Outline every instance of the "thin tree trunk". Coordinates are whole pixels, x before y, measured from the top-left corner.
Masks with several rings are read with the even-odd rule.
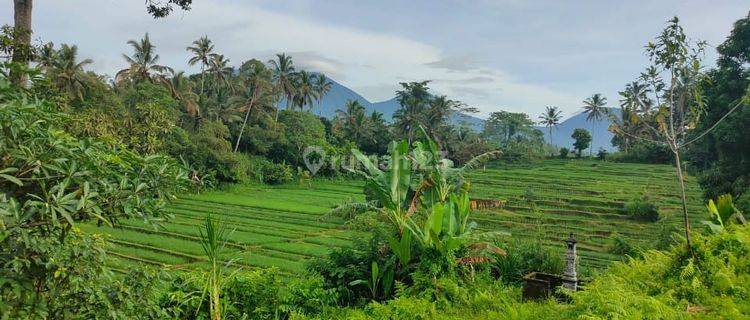
[[[591,139],[590,153],[590,157],[593,156],[594,140],[594,134],[593,136],[595,123],[596,120],[594,119],[592,122]]]
[[[201,88],[200,95],[202,96],[204,92],[205,73],[205,65],[206,64],[202,63],[201,70]]]
[[[253,93],[249,106],[247,111],[239,134],[237,138],[236,144],[234,150],[235,154],[238,150],[241,139],[242,136],[244,132],[244,129],[249,118],[249,116],[253,107],[256,95],[256,91],[254,88]]]
[[[549,135],[549,144],[551,149],[552,149],[551,154],[553,157],[554,155],[554,148],[552,148],[552,131],[552,127],[550,126],[548,127]]]
[[[675,147],[674,151],[677,172],[681,190],[682,210],[683,210],[684,220],[685,233],[687,244],[688,250],[692,250],[691,247],[691,234],[690,229],[689,218],[687,208],[684,180],[681,164],[679,149]]]
[[[15,35],[12,62],[19,64],[25,67],[28,66],[30,58],[30,51],[32,27],[32,12],[33,0],[14,0],[14,31]],[[12,82],[17,85],[25,85],[27,80],[27,75],[22,72],[19,73],[11,71],[10,77]]]

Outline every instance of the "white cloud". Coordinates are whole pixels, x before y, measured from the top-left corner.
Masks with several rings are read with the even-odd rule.
[[[78,44],[82,57],[90,57],[95,60],[94,69],[111,75],[125,66],[120,54],[131,52],[125,42],[129,39],[136,39],[149,32],[163,63],[181,69],[196,71],[197,67],[187,67],[188,54],[185,49],[192,41],[206,34],[215,42],[217,51],[229,57],[234,65],[251,58],[268,59],[278,52],[291,53],[299,66],[323,72],[353,89],[372,101],[384,100],[392,97],[400,82],[433,79],[432,88],[437,92],[479,108],[481,117],[500,109],[538,113],[547,105],[577,106],[582,98],[571,93],[555,90],[541,85],[523,82],[505,72],[498,66],[491,67],[467,54],[449,54],[441,47],[383,31],[378,32],[336,24],[297,15],[276,12],[266,9],[258,2],[197,0],[191,11],[185,13],[177,11],[167,19],[155,20],[146,15],[142,1],[86,0],[36,2],[34,20],[37,36],[47,41]],[[0,23],[9,23],[13,17],[4,11],[0,16]],[[10,0],[0,0],[1,7],[8,8],[13,5]]]

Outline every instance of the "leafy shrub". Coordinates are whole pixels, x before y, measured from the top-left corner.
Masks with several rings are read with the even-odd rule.
[[[494,262],[491,265],[492,272],[504,282],[508,284],[515,284],[517,285],[522,283],[522,277],[531,272],[541,272],[553,274],[561,274],[564,268],[563,254],[559,252],[555,252],[535,241],[526,241],[514,239],[504,244],[497,244],[501,247],[508,253],[504,256],[497,255]]]
[[[311,276],[285,279],[276,268],[239,272],[226,281],[221,297],[223,309],[223,317],[229,319],[285,319],[292,315],[312,315],[320,313],[328,306],[335,305],[338,296],[334,290],[324,288],[323,280],[319,277]],[[179,274],[169,282],[169,286],[162,295],[160,301],[162,309],[167,310],[172,318],[186,318],[209,319],[208,297],[201,292],[205,278],[195,273],[188,272]]]
[[[325,287],[333,289],[337,292],[341,305],[357,305],[375,298],[372,294],[371,289],[364,285],[352,285],[355,281],[371,279],[372,263],[377,263],[380,270],[393,266],[396,261],[396,257],[388,248],[388,243],[387,239],[390,232],[384,229],[375,229],[371,238],[355,238],[354,248],[341,248],[333,249],[327,257],[315,259],[308,264],[308,269],[324,278]],[[391,280],[405,283],[411,283],[407,276],[414,266],[402,266],[400,270],[395,274],[396,278]],[[383,292],[382,279],[376,293],[381,298],[387,298],[391,297],[392,292]],[[415,245],[412,249],[413,254],[419,254]]]
[[[277,164],[261,156],[250,156],[248,162],[248,170],[249,174],[253,179],[264,183],[273,184],[281,184],[293,180],[293,171],[291,167],[283,163]]]
[[[567,158],[570,151],[568,148],[562,147],[559,151],[559,157],[563,159]]]
[[[750,249],[750,229],[742,226],[731,231],[713,236],[705,236],[694,233],[692,252],[688,252],[684,242],[667,252],[657,251],[646,252],[642,258],[631,260],[626,263],[614,263],[611,267],[586,286],[586,290],[573,294],[573,304],[568,316],[579,318],[622,318],[645,319],[653,318],[666,319],[698,318],[703,319],[743,319],[750,315],[750,298],[747,294],[750,290],[750,260],[746,257]]]
[[[646,197],[639,197],[641,198],[636,198],[629,201],[624,205],[624,212],[631,216],[633,218],[639,220],[655,222],[660,219],[660,214],[657,207],[651,200]]]
[[[80,302],[88,305],[107,304],[109,297],[103,291],[108,280],[104,266],[104,241],[100,238],[81,235],[73,228],[76,222],[93,220],[106,224],[115,224],[121,219],[136,217],[145,221],[160,220],[168,216],[162,209],[168,200],[183,190],[187,182],[185,172],[174,159],[162,155],[141,156],[116,144],[105,143],[94,139],[78,139],[63,130],[66,116],[57,112],[54,105],[44,101],[30,104],[20,100],[0,103],[0,191],[0,266],[0,279],[3,279],[0,294],[9,314],[17,314],[20,318],[53,317],[68,318],[78,314],[90,314],[97,311],[75,303]],[[100,308],[102,313],[112,309]]]
[[[638,251],[626,238],[619,234],[615,232],[610,237],[609,252],[620,255],[635,256]]]
[[[623,152],[617,152],[608,156],[607,159],[614,162],[639,163],[666,164],[674,163],[674,158],[672,153],[667,146],[659,145],[648,142],[640,142],[635,144],[629,149],[627,153]]]

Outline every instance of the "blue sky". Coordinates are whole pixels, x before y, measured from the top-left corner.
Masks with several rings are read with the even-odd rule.
[[[120,53],[130,53],[125,42],[149,32],[163,63],[181,69],[197,71],[196,67],[187,67],[188,54],[183,48],[205,33],[214,41],[218,51],[228,56],[234,65],[250,58],[268,59],[276,52],[287,52],[293,56],[297,65],[324,72],[372,101],[389,99],[402,81],[431,80],[435,91],[479,108],[481,117],[498,110],[528,112],[534,118],[548,105],[561,106],[567,117],[579,111],[582,99],[598,91],[608,97],[611,106],[617,106],[617,92],[647,66],[642,47],[663,28],[666,20],[675,15],[680,17],[688,34],[695,39],[706,40],[712,46],[720,44],[730,32],[733,22],[747,15],[750,5],[747,1],[434,1],[298,1],[196,0],[192,11],[177,13],[165,19],[155,20],[146,16],[142,0],[36,0],[34,18],[35,40],[78,44],[82,57],[94,59],[93,70],[111,75],[125,66]],[[0,24],[12,23],[12,9],[0,11]],[[716,56],[711,46],[705,60],[711,66]],[[12,0],[0,0],[1,8],[12,8]]]

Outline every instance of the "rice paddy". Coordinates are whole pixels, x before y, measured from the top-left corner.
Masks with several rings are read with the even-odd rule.
[[[623,164],[584,160],[546,160],[532,165],[515,166],[495,164],[471,172],[468,177],[472,184],[472,198],[505,200],[505,206],[474,211],[473,219],[481,231],[508,231],[513,238],[539,240],[550,247],[562,250],[562,242],[571,231],[579,242],[580,264],[588,268],[599,268],[623,257],[609,252],[612,235],[618,234],[638,247],[652,248],[668,226],[681,226],[679,191],[673,167],[665,165]],[[83,231],[109,234],[112,244],[110,251],[112,258],[111,267],[123,271],[137,263],[176,268],[199,268],[205,263],[199,238],[199,228],[208,213],[221,218],[231,231],[224,259],[240,267],[276,267],[286,273],[302,273],[309,258],[325,256],[332,248],[352,246],[352,239],[368,234],[347,229],[343,219],[335,217],[322,218],[337,204],[364,199],[360,180],[340,181],[316,180],[308,184],[295,183],[279,186],[253,185],[235,185],[226,190],[184,195],[165,209],[175,217],[157,228],[135,220],[125,221],[117,228],[101,227],[89,224],[79,226]],[[622,211],[625,201],[645,194],[652,198],[665,218],[657,223],[633,220]],[[703,218],[704,210],[699,189],[693,178],[688,177],[689,208],[694,225]],[[533,195],[534,202],[526,201],[527,195]]]

